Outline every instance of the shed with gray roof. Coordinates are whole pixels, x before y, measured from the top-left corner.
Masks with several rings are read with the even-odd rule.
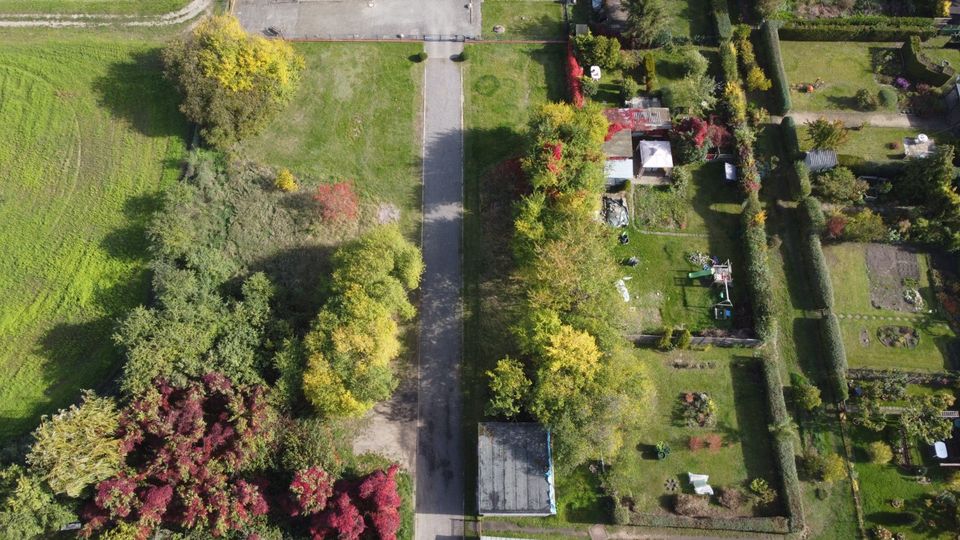
[[[554,481],[549,432],[540,424],[528,423],[486,422],[478,424],[478,514],[488,516],[548,516],[556,514]]]

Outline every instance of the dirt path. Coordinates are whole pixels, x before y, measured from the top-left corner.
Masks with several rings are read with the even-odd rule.
[[[72,27],[76,28],[110,26],[145,27],[158,27],[179,24],[191,20],[210,9],[213,5],[214,0],[192,0],[188,5],[177,11],[161,15],[149,16],[97,14],[0,14],[0,27],[40,27],[55,28]]]
[[[879,127],[912,128],[935,131],[949,128],[942,118],[921,118],[916,116],[898,113],[868,112],[822,111],[792,111],[787,114],[792,117],[798,125],[821,118],[829,120],[840,120],[848,127],[861,125],[867,122],[870,126]],[[783,119],[779,116],[771,116],[771,122],[778,123]]]

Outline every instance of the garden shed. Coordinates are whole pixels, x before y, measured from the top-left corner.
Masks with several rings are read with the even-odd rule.
[[[811,172],[820,172],[834,168],[838,165],[838,157],[836,152],[832,150],[819,149],[815,149],[808,152],[803,160]]]
[[[542,425],[535,423],[486,422],[478,424],[478,475],[477,488],[478,514],[489,516],[550,516],[556,514],[554,479],[549,433]]]
[[[634,168],[632,138],[630,131],[626,130],[621,130],[613,133],[611,137],[603,144],[603,150],[606,157],[605,168],[606,183],[608,187],[616,187],[634,178]]]
[[[637,107],[604,109],[604,114],[611,126],[617,126],[617,129],[623,129],[635,134],[639,133],[649,135],[665,136],[672,126],[670,111],[667,107],[657,107],[641,108]]]

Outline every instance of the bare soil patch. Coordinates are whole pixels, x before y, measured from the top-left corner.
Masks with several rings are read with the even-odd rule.
[[[866,249],[867,265],[870,284],[870,296],[871,304],[876,308],[898,311],[911,312],[916,311],[916,307],[905,299],[904,291],[908,288],[905,284],[911,281],[916,282],[920,277],[919,261],[915,253],[901,247],[884,244],[869,244]]]

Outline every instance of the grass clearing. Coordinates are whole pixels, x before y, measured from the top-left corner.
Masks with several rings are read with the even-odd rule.
[[[838,153],[848,155],[860,157],[867,162],[880,164],[904,160],[903,141],[904,137],[915,137],[920,132],[916,129],[908,128],[892,128],[868,126],[864,127],[854,126],[846,126],[856,128],[849,130],[849,137],[846,143],[839,148]],[[808,151],[813,148],[811,142],[807,135],[807,125],[799,125],[798,132],[802,151]],[[896,149],[889,148],[889,143],[896,143]]]
[[[873,54],[881,50],[899,47],[899,44],[884,43],[783,41],[781,46],[784,68],[791,88],[790,92],[794,111],[856,110],[854,96],[859,89],[867,89],[876,96],[882,86],[876,82],[873,65]],[[812,93],[801,93],[793,89],[793,85],[814,83],[820,77],[826,85]]]
[[[563,5],[552,0],[484,0],[482,9],[483,35],[485,39],[503,40],[530,39],[563,39],[565,35],[565,27],[563,15]],[[494,33],[493,28],[498,25],[502,25],[506,31],[500,34]]]
[[[0,337],[5,345],[0,355],[5,377],[0,387],[0,438],[16,437],[35,426],[38,416],[73,402],[81,388],[102,387],[117,367],[120,358],[110,339],[115,319],[147,299],[149,284],[144,228],[158,201],[159,190],[177,178],[188,126],[177,110],[177,94],[161,77],[157,44],[86,37],[36,40],[15,38],[12,32],[0,40],[0,120],[5,127],[0,136],[0,177],[8,180],[0,185],[0,244],[5,246],[0,263]]]
[[[0,0],[0,14],[101,14],[124,15],[155,15],[173,12],[182,8],[188,4],[190,0]]]
[[[692,38],[700,36],[705,37],[714,35],[712,12],[709,0],[667,0],[664,4],[669,21],[667,27],[673,36],[684,36]]]
[[[679,489],[675,493],[693,493],[685,473],[692,472],[710,475],[710,484],[715,487],[736,487],[746,490],[750,478],[764,477],[772,486],[778,483],[767,426],[767,406],[758,364],[750,358],[741,358],[737,351],[712,349],[704,352],[682,351],[659,353],[648,350],[637,350],[637,360],[649,365],[652,379],[657,383],[657,401],[651,409],[650,417],[638,422],[638,427],[627,434],[620,455],[609,467],[609,483],[618,493],[633,500],[635,510],[642,513],[663,513],[671,510],[671,493],[665,487],[666,482],[676,480]],[[687,392],[706,392],[717,406],[716,428],[688,427],[679,416]],[[724,446],[715,450],[704,448],[694,451],[689,448],[690,436],[704,437],[711,434],[720,434]],[[676,369],[670,364],[677,360],[701,363],[712,362],[715,367],[706,369]],[[673,450],[665,460],[656,459],[655,444],[665,441]],[[764,510],[761,515],[776,515],[778,508]],[[740,515],[752,515],[749,503]]]
[[[371,203],[392,203],[401,210],[401,222],[409,235],[419,231],[421,186],[420,119],[423,64],[410,61],[410,57],[423,49],[420,44],[320,43],[301,43],[294,46],[305,57],[307,65],[300,88],[291,105],[274,120],[261,135],[244,142],[238,150],[240,156],[274,167],[289,167],[295,175],[316,181],[352,180],[363,202]],[[337,76],[330,75],[335,68]]]

